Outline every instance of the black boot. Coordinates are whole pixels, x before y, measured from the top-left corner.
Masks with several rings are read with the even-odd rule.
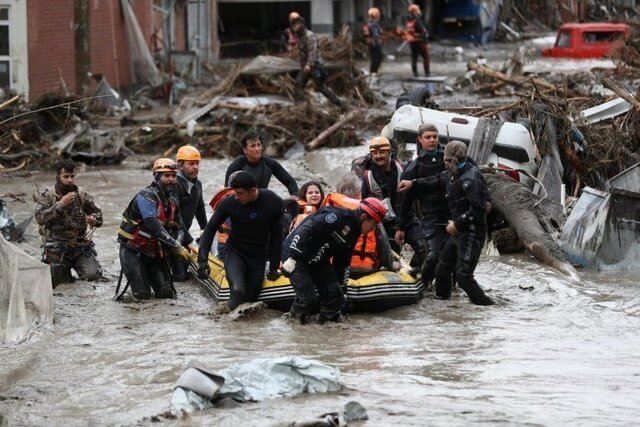
[[[473,275],[458,273],[458,286],[465,291],[468,296],[473,304],[485,306],[494,305],[493,301],[488,297],[486,295],[475,279],[474,280]]]

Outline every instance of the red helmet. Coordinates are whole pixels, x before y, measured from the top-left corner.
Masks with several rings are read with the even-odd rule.
[[[361,201],[359,205],[360,208],[378,223],[381,223],[385,216],[387,211],[385,206],[379,199],[372,197],[368,197]]]

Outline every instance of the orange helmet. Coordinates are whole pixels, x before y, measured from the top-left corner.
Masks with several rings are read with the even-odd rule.
[[[361,209],[366,213],[378,223],[382,222],[387,212],[385,205],[378,199],[374,197],[368,197],[360,202],[359,207]]]
[[[176,163],[172,159],[168,158],[160,158],[155,161],[153,166],[152,173],[161,172],[176,172],[177,168]]]
[[[369,151],[382,150],[391,150],[391,144],[389,140],[385,137],[381,136],[379,136],[372,138],[369,142]]]
[[[186,145],[179,148],[177,152],[176,159],[178,161],[182,160],[193,161],[197,161],[201,160],[201,156],[199,151],[195,147],[188,145]]]
[[[421,13],[420,8],[419,6],[415,4],[412,4],[408,6],[408,12],[411,14],[419,14]]]
[[[379,19],[380,17],[380,11],[378,8],[374,7],[373,7],[368,10],[368,16],[373,19]]]
[[[300,17],[299,13],[295,11],[293,11],[289,13],[288,18],[290,23],[294,21],[296,19]]]

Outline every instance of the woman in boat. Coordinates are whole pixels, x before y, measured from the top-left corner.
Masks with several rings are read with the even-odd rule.
[[[324,192],[320,183],[313,181],[308,181],[300,187],[298,203],[298,214],[293,219],[289,228],[289,232],[296,228],[306,217],[316,212],[321,206],[324,199]]]

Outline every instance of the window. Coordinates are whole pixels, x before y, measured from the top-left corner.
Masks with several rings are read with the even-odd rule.
[[[567,48],[571,46],[570,39],[570,32],[566,31],[563,31],[559,33],[556,44],[556,47],[563,48]]]
[[[0,7],[0,87],[10,87],[11,83],[11,75],[10,77],[11,69],[10,48],[10,41],[9,36],[10,34],[9,7]]]
[[[585,43],[608,43],[617,40],[624,38],[624,33],[620,31],[589,31],[583,33],[583,39]]]

